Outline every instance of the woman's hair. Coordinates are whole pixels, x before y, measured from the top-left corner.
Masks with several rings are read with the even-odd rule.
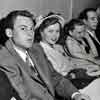
[[[43,30],[45,29],[51,25],[53,25],[57,23],[59,23],[60,27],[60,32],[62,29],[61,23],[60,23],[58,18],[54,17],[50,17],[50,18],[45,19],[35,31],[35,40],[34,38],[35,42],[40,42],[42,40],[41,33],[41,32],[45,31]]]

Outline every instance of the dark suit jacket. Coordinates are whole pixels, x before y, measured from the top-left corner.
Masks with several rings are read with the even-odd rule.
[[[35,52],[36,56],[38,53],[38,58],[37,56],[38,59],[36,60],[40,59],[40,60],[44,58],[46,61],[46,63],[47,61],[49,65],[47,66],[46,66],[49,70],[49,74],[51,77],[51,81],[54,88],[54,89],[58,95],[64,97],[68,98],[70,96],[71,97],[73,93],[77,91],[77,90],[68,79],[64,78],[62,75],[55,71],[52,65],[48,60],[44,52],[42,46],[41,48],[40,44],[34,44],[32,50],[32,52]],[[41,66],[42,68],[44,67],[42,66]]]
[[[100,16],[98,19],[98,24],[96,30],[95,29],[96,36],[100,43]]]
[[[41,77],[43,83],[41,83],[41,80],[37,77],[35,75],[30,69],[28,65],[24,62],[13,48],[12,42],[9,40],[8,40],[5,47],[3,47],[0,51],[0,65],[1,65],[0,69],[5,72],[11,84],[21,98],[23,100],[30,100],[34,98],[37,100],[54,100],[55,94],[55,90],[61,95],[67,97],[73,95],[71,94],[77,91],[77,89],[66,79],[65,79],[60,75],[54,71],[45,58],[43,54],[43,51],[42,53],[39,47],[33,46],[28,52],[31,58],[37,69],[39,74]]]
[[[8,79],[8,78],[4,72],[0,70],[0,99],[3,100],[11,100],[11,98],[15,98],[17,100],[21,100],[21,99],[18,94],[12,86],[9,80]]]

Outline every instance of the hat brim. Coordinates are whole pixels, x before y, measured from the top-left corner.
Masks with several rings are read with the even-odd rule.
[[[51,17],[55,18],[53,17],[57,18],[62,27],[64,26],[65,22],[64,18],[62,16],[58,15],[50,15],[50,16],[43,18],[42,18],[36,23],[35,28],[36,29],[40,27],[40,26],[43,22],[44,21],[49,18],[53,18]]]

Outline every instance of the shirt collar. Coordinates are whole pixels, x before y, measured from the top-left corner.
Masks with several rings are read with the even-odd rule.
[[[53,49],[55,48],[52,48],[49,44],[42,41],[40,41],[40,45],[44,48]]]
[[[25,63],[26,61],[26,60],[27,54],[26,56],[27,51],[25,51],[25,52],[19,49],[18,50],[18,46],[17,48],[14,44],[13,46],[15,50],[23,60]]]
[[[96,37],[95,34],[95,32],[93,31],[87,30],[87,31],[92,37]]]

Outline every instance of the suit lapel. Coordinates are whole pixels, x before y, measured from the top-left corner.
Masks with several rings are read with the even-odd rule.
[[[38,71],[42,79],[45,83],[53,95],[54,93],[53,88],[51,84],[50,83],[52,82],[49,81],[50,79],[48,75],[48,73],[47,69],[48,71],[47,66],[45,66],[43,61],[42,59],[43,59],[40,54],[36,51],[33,52],[29,52],[29,54],[34,63],[35,64]],[[45,67],[44,69],[44,65]],[[34,58],[35,58],[35,59],[34,60]]]
[[[88,33],[92,40],[94,39],[100,46],[100,43],[96,35],[94,38],[91,34],[93,33],[89,34],[91,33],[89,31]]]
[[[12,43],[11,39],[10,41],[9,39],[6,43],[6,47],[10,53],[15,59],[18,65],[22,67],[20,68],[25,71],[25,72],[29,74],[30,78],[34,79],[36,82],[36,80],[41,83],[41,81],[38,77],[37,78],[35,74],[31,73],[30,72],[28,67],[29,67],[21,58],[18,54],[14,49]],[[34,53],[29,52],[29,56],[31,57],[34,64],[35,64],[38,71],[41,77],[46,84],[48,88],[49,89],[51,94],[53,95],[54,93],[53,88],[50,83],[48,79],[49,78],[47,73],[47,69],[46,71],[45,69],[43,73],[42,68],[41,62],[42,64],[41,59],[36,52]],[[45,73],[47,74],[44,74]]]
[[[14,49],[12,43],[12,41],[7,41],[6,46],[6,47],[9,51],[10,53],[15,59],[18,65],[21,66],[21,70],[22,69],[27,73],[28,73],[31,78],[37,80],[39,83],[40,81],[40,79],[33,73],[31,73],[31,71],[29,69],[28,63],[27,65],[18,54]]]

